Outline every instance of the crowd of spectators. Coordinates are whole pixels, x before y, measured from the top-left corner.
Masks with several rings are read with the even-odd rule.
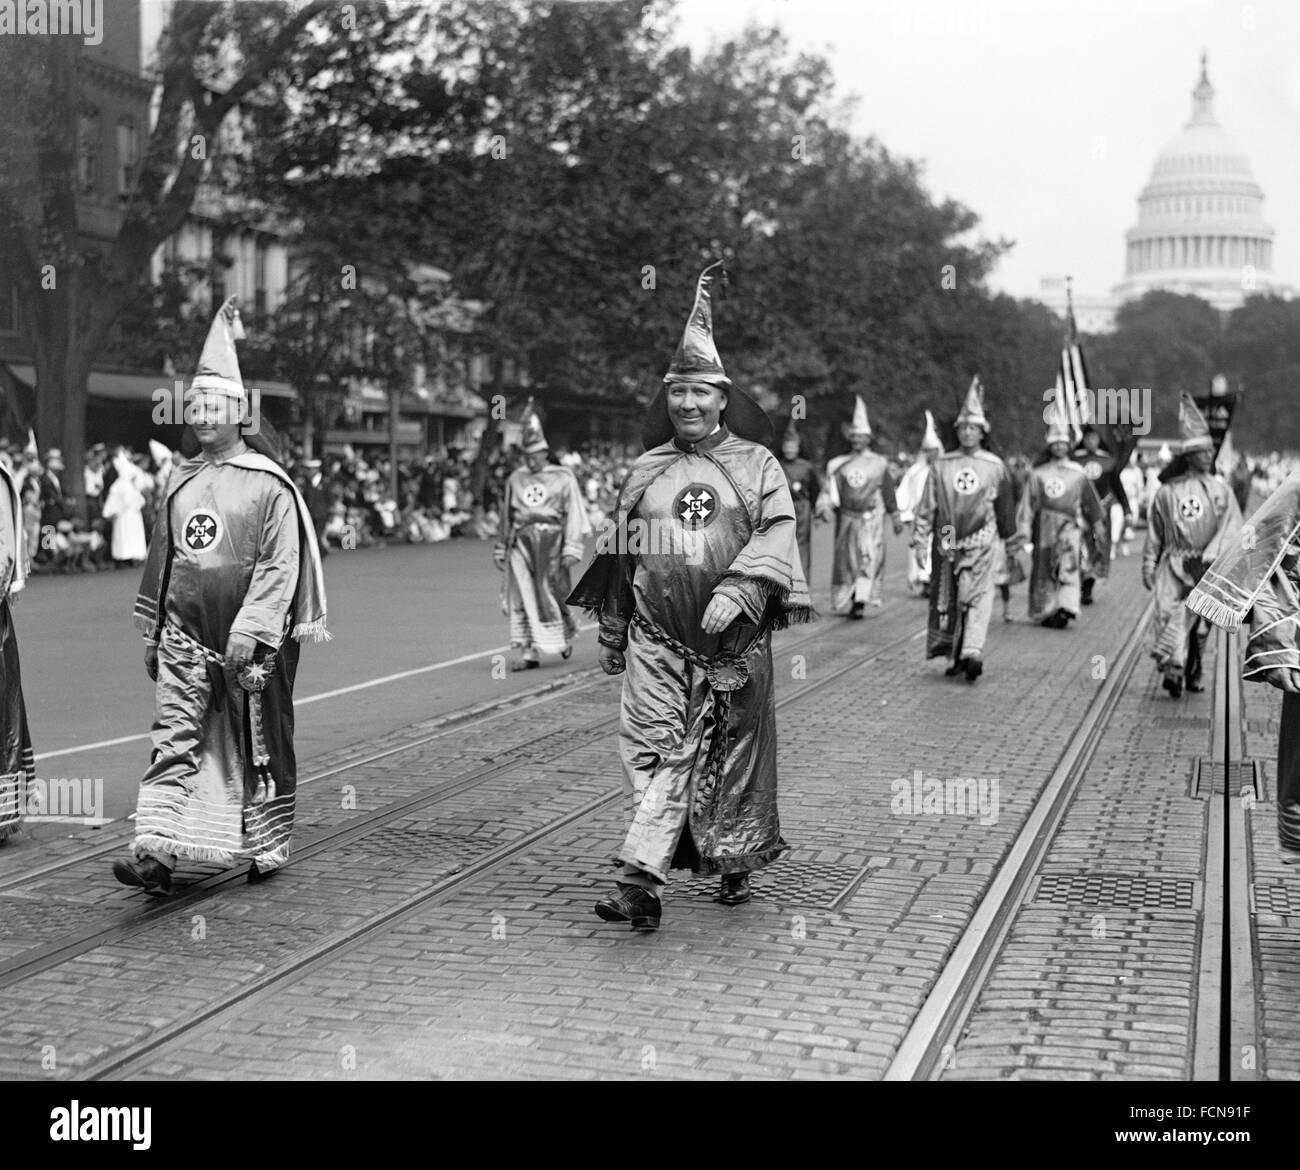
[[[389,461],[347,451],[312,461],[292,453],[285,462],[307,501],[323,551],[370,547],[390,543],[433,543],[455,539],[492,540],[497,534],[506,479],[523,458],[516,449],[492,453],[481,468],[475,466],[473,450],[452,448],[398,464],[398,499],[392,498]],[[146,554],[146,542],[172,468],[182,455],[152,441],[147,452],[96,444],[87,451],[84,468],[85,517],[63,487],[64,462],[60,450],[19,449],[0,439],[0,460],[12,469],[19,491],[27,542],[36,572],[87,571],[139,565]],[[572,469],[579,483],[593,529],[598,531],[611,511],[631,458],[564,451],[552,458]],[[1226,474],[1245,512],[1259,504],[1300,465],[1300,457],[1275,452],[1261,457],[1238,457]],[[1140,527],[1170,455],[1164,451],[1135,455],[1122,475],[1131,506],[1130,523]],[[1029,460],[1013,455],[1009,462],[1017,478],[1027,473]],[[897,479],[911,462],[905,453],[890,461]]]
[[[475,468],[472,450],[454,448],[397,464],[398,500],[392,498],[389,460],[385,456],[370,460],[349,451],[309,461],[296,451],[284,461],[308,504],[323,551],[381,546],[388,543],[432,543],[455,539],[495,540],[506,479],[524,460],[517,449],[493,453],[482,468]],[[20,449],[0,438],[0,458],[14,473],[22,507],[22,520],[34,572],[75,572],[139,566],[147,553],[147,541],[173,466],[182,459],[181,453],[151,441],[148,452],[96,444],[87,451],[84,466],[85,516],[63,485],[65,466],[60,449]],[[612,504],[630,461],[565,452],[557,458],[576,472],[594,528],[599,528]]]

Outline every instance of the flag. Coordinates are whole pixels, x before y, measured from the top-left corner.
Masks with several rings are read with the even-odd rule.
[[[1090,425],[1098,432],[1102,445],[1115,460],[1117,470],[1126,466],[1137,444],[1132,428],[1132,421],[1115,419],[1100,420],[1096,417],[1094,395],[1090,382],[1073,312],[1071,291],[1067,282],[1067,303],[1066,326],[1057,381],[1057,395],[1063,395],[1075,445],[1081,443],[1083,426]]]

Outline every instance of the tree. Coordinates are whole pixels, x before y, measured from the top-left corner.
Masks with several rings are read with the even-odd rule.
[[[78,108],[87,64],[80,38],[65,36],[0,37],[0,102],[7,114],[0,132],[0,252],[18,290],[23,327],[33,349],[37,381],[36,428],[44,443],[61,445],[66,457],[65,489],[80,502],[87,388],[90,371],[115,322],[145,291],[143,275],[155,250],[181,227],[220,153],[221,132],[236,109],[294,71],[294,51],[313,43],[360,43],[377,52],[390,21],[383,8],[361,5],[340,7],[324,0],[308,3],[218,3],[177,0],[159,50],[157,116],[117,234],[104,251],[87,244],[79,223],[75,158]]]

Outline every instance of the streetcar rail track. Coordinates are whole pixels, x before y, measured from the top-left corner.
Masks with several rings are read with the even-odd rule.
[[[1130,680],[1143,651],[1142,639],[1155,607],[1148,602],[1114,668],[1107,675],[1040,792],[976,910],[955,945],[884,1074],[884,1080],[937,1080],[986,984],[1020,908],[1060,826],[1113,713]]]
[[[610,713],[580,728],[547,729],[450,779],[321,831],[296,848],[284,868],[363,838],[390,823],[452,799],[490,779],[530,763],[551,762],[579,750],[617,727],[619,715]],[[151,898],[143,911],[133,905],[84,930],[70,932],[49,942],[32,947],[0,963],[0,989],[6,988],[94,949],[117,942],[192,908],[227,886],[245,880],[248,866],[241,866],[202,878],[162,900]],[[847,665],[777,701],[780,706],[821,687],[845,673],[879,657],[917,636],[915,631],[866,653],[852,656]],[[347,770],[410,750],[464,729],[457,725],[366,758],[344,764],[314,778]],[[824,631],[817,631],[781,647],[782,652],[797,649],[824,636]],[[100,856],[121,847],[121,839],[90,856]],[[546,753],[539,754],[535,749],[546,740],[553,741]],[[491,716],[517,713],[518,706]],[[599,675],[589,685],[594,685],[606,676],[597,668]],[[572,696],[574,687],[556,692]]]
[[[95,1064],[84,1072],[81,1079],[93,1081],[127,1076],[155,1052],[191,1032],[243,1008],[249,1001],[266,997],[305,978],[308,974],[423,910],[443,900],[539,844],[596,815],[623,799],[621,789],[613,790],[554,817],[545,824],[491,850],[429,886],[294,955],[272,970],[217,998],[203,1008]],[[913,630],[849,661],[817,679],[776,700],[777,709],[789,706],[909,643],[925,632]],[[601,721],[604,731],[618,724],[618,715]]]

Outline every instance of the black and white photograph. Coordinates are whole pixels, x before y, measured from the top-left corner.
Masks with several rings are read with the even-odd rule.
[[[243,1116],[281,1081],[322,1124],[341,1084],[512,1083],[957,1082],[955,1109],[1078,1109],[1080,1151],[1245,1144],[1286,1115],[1254,1085],[1300,1077],[1300,5],[1282,0],[0,0],[0,1076],[34,1102],[5,1126],[33,1151],[73,1142],[190,1154],[196,1083]],[[962,1150],[955,1123],[923,1121],[936,1089],[879,1089],[875,1106]]]

